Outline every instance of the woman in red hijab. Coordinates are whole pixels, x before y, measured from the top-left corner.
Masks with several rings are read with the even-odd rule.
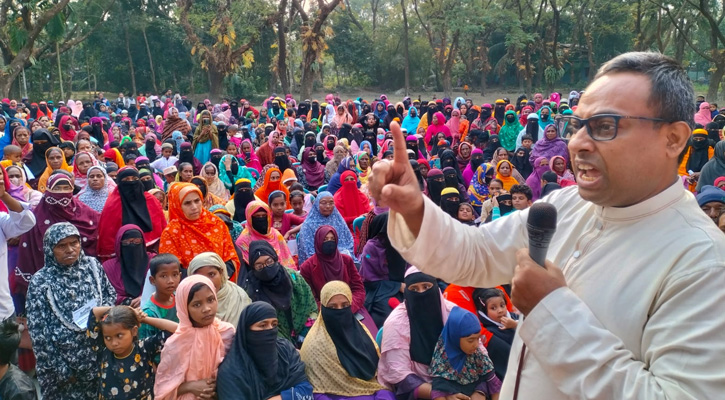
[[[369,212],[371,209],[370,201],[366,195],[357,188],[357,177],[354,172],[348,170],[341,174],[342,187],[334,194],[334,202],[337,209],[341,214],[352,233],[352,222],[358,217]]]
[[[167,223],[161,204],[153,195],[145,191],[137,170],[132,167],[124,167],[119,170],[117,176],[117,187],[108,197],[100,217],[99,226],[98,257],[103,261],[115,257],[115,240],[117,233],[122,226],[130,224],[136,225],[142,230],[146,245],[150,248],[157,243]]]

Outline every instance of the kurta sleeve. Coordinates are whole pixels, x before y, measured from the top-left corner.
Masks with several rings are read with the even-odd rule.
[[[11,238],[19,236],[33,228],[36,222],[35,217],[28,204],[20,201],[23,210],[20,212],[9,211],[5,214],[0,214],[0,228],[5,238]]]
[[[464,286],[485,287],[493,287],[511,281],[516,263],[516,251],[527,246],[526,220],[529,210],[517,211],[504,218],[482,225],[478,228],[461,224],[448,215],[428,198],[424,197],[424,216],[421,230],[417,238],[412,234],[401,215],[391,210],[388,226],[388,234],[392,244],[408,262],[421,270],[447,282]],[[441,243],[441,238],[453,238],[450,243]]]
[[[716,397],[725,392],[725,371],[722,367],[721,355],[725,353],[725,343],[722,339],[722,333],[725,329],[725,319],[717,317],[723,310],[722,296],[712,295],[721,292],[725,284],[725,268],[722,263],[678,274],[665,280],[660,294],[655,300],[643,331],[641,359],[626,348],[622,340],[606,329],[582,300],[568,288],[561,288],[551,293],[538,304],[519,326],[519,333],[531,355],[540,363],[557,388],[570,398],[583,399],[703,399]]]
[[[282,400],[313,400],[313,387],[307,380],[298,384],[293,387],[283,391],[280,394]]]
[[[418,385],[425,383],[425,379],[417,375],[417,373],[411,369],[410,353],[409,349],[391,349],[380,354],[379,367],[384,364],[385,375],[383,379],[388,382],[398,385],[410,376]]]

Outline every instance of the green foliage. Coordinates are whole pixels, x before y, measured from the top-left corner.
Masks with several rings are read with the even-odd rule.
[[[718,43],[696,2],[677,0],[667,3],[673,18],[686,26],[687,43],[676,36],[677,31],[658,3],[638,0],[576,0],[556,2],[561,9],[558,22],[557,47],[553,49],[555,17],[551,2],[545,0],[539,16],[541,0],[405,0],[408,23],[408,60],[404,54],[404,31],[400,0],[347,0],[335,9],[321,31],[326,33],[321,42],[300,35],[300,13],[290,13],[291,0],[284,17],[295,16],[286,26],[287,65],[294,84],[300,84],[303,46],[314,42],[321,49],[312,69],[320,74],[325,89],[334,90],[335,86],[380,88],[389,93],[403,86],[406,61],[410,67],[410,86],[441,89],[445,58],[453,51],[452,84],[466,84],[477,90],[484,72],[486,85],[530,87],[581,87],[599,65],[618,54],[636,49],[662,51],[679,59],[696,79],[705,83],[718,67],[711,55],[725,52],[725,43]],[[24,65],[31,93],[59,94],[59,79],[63,79],[65,91],[84,92],[94,88],[108,92],[131,91],[130,71],[124,29],[129,31],[128,51],[133,61],[137,91],[153,89],[150,62],[141,29],[147,33],[157,86],[162,90],[171,87],[181,92],[205,93],[210,90],[209,73],[203,68],[211,66],[224,77],[221,90],[234,97],[247,97],[279,90],[276,70],[278,53],[276,28],[262,22],[277,9],[279,2],[266,0],[194,0],[187,17],[199,41],[195,46],[179,22],[179,0],[73,0],[62,12],[52,17],[35,40],[34,49],[43,51],[29,56]],[[31,38],[27,26],[59,0],[14,0],[0,29],[0,48],[4,62],[0,71],[8,72],[8,65]],[[63,49],[60,78],[55,58],[48,57],[56,47],[88,33],[112,1],[116,4],[95,31],[83,42]],[[241,57],[227,57],[230,52],[254,36],[258,41]],[[722,6],[711,0],[709,9],[720,23],[720,30],[725,30]],[[374,31],[371,4],[378,4]],[[216,53],[218,65],[211,65],[210,52]],[[315,1],[307,12],[314,17]],[[457,35],[458,45],[453,49],[452,42]]]

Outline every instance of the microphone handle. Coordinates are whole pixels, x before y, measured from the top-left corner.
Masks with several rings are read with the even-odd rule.
[[[539,246],[530,241],[529,250],[529,255],[536,263],[545,268],[546,255],[548,250],[548,246]]]
[[[552,229],[542,229],[528,224],[529,248],[530,256],[536,263],[545,268],[546,254],[547,254],[549,245],[555,231]]]

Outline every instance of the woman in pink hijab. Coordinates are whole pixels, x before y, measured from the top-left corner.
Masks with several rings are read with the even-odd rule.
[[[205,384],[210,393],[215,391],[215,384],[209,384],[207,381],[216,379],[217,369],[230,347],[234,338],[235,330],[234,326],[215,317],[217,309],[217,303],[214,284],[207,277],[200,275],[192,275],[182,280],[176,291],[176,306],[179,324],[174,334],[167,340],[161,353],[161,361],[158,367],[154,389],[155,398],[159,400],[193,400],[200,397],[192,386]],[[201,302],[199,308],[193,305]]]
[[[449,128],[445,125],[446,121],[444,114],[440,112],[435,112],[433,118],[426,131],[425,138],[425,142],[429,152],[433,148],[432,142],[436,137],[439,133],[443,133],[447,139],[451,140],[451,132]]]
[[[712,121],[710,106],[708,102],[704,102],[700,104],[699,111],[695,113],[694,118],[695,123],[704,126]]]

